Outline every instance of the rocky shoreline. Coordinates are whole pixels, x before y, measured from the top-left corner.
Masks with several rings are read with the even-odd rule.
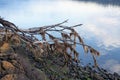
[[[46,55],[48,56],[44,55],[43,54],[40,58],[36,58],[31,52],[27,50],[23,47],[19,46],[20,47],[15,47],[15,52],[9,51],[4,53],[0,53],[0,80],[120,80],[120,75],[119,75],[116,73],[112,74],[110,73],[106,70],[102,68],[95,68],[90,65],[84,66],[82,66],[78,63],[76,63],[71,60],[67,61],[69,62],[64,62],[63,59],[64,56],[63,55],[58,53],[56,54],[51,54],[53,53]]]

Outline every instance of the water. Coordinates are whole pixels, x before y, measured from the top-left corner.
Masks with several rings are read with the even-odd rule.
[[[0,16],[7,20],[8,20],[14,23],[20,28],[24,28],[37,27],[47,25],[55,24],[63,21],[67,19],[69,19],[68,23],[65,24],[68,25],[75,25],[81,23],[83,24],[83,26],[76,28],[76,29],[82,37],[87,44],[90,45],[99,51],[100,51],[101,55],[101,56],[97,58],[99,65],[113,72],[116,72],[120,74],[120,35],[119,37],[120,31],[120,1],[116,0],[106,2],[98,0],[99,1],[94,1],[90,0],[86,1],[81,0],[83,1],[77,0],[79,1],[63,0],[17,0],[11,0],[13,1],[7,0],[0,0]],[[91,62],[90,55],[86,55],[81,52],[80,57],[83,61],[85,63]],[[79,46],[77,49],[79,50]]]

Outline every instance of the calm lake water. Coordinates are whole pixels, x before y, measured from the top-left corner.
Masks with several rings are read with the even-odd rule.
[[[120,2],[119,0],[115,5],[114,0],[110,3],[98,2],[94,1],[92,2],[89,0],[90,2],[81,1],[61,0],[16,0],[0,0],[0,16],[7,20],[8,20],[14,23],[20,28],[27,28],[40,26],[49,25],[61,22],[67,19],[69,19],[68,23],[64,24],[67,25],[75,25],[80,23],[84,24],[80,27],[77,27],[76,29],[82,37],[87,44],[90,45],[96,49],[101,53],[101,57],[97,57],[98,62],[100,66],[105,68],[113,72],[116,72],[120,74],[120,4],[119,6]],[[80,58],[84,64],[86,64],[93,61],[90,56],[88,53],[88,55],[84,54],[81,51]],[[77,49],[79,50],[79,46]]]

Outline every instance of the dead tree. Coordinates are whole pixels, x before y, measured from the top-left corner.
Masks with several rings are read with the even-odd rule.
[[[17,42],[15,43],[19,43],[23,42],[25,43],[27,47],[26,48],[33,51],[35,53],[39,52],[44,53],[50,54],[51,49],[54,53],[58,52],[64,55],[65,59],[73,59],[76,63],[78,60],[79,51],[78,53],[75,46],[78,45],[82,46],[86,54],[87,53],[91,53],[92,57],[93,55],[93,59],[96,67],[97,65],[97,63],[95,57],[96,56],[100,55],[100,53],[96,50],[90,46],[85,44],[83,40],[79,34],[78,34],[74,28],[75,27],[81,26],[83,24],[80,24],[72,26],[65,26],[64,23],[65,23],[69,20],[66,20],[60,23],[52,25],[39,27],[32,28],[26,29],[19,29],[16,25],[11,22],[8,21],[1,18],[0,19],[0,35],[2,35],[3,36],[5,40],[4,42],[9,42],[7,41],[13,40]],[[59,37],[55,35],[53,35],[57,33],[58,35],[59,33]]]

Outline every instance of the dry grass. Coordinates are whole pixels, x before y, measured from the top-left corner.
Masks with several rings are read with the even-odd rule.
[[[63,26],[63,24],[67,22],[67,20],[63,22],[57,24],[46,26],[40,27],[30,28],[26,30],[19,29],[16,25],[6,20],[3,20],[1,17],[0,19],[0,23],[2,26],[0,27],[2,27],[0,32],[2,33],[3,32],[5,34],[1,34],[5,36],[4,39],[6,42],[0,47],[0,51],[3,52],[9,50],[11,44],[7,43],[8,42],[13,42],[13,44],[18,46],[22,44],[24,44],[28,50],[32,51],[34,53],[35,57],[39,58],[42,55],[40,54],[48,55],[46,54],[51,54],[51,52],[57,54],[55,53],[59,53],[64,54],[64,59],[66,63],[66,60],[72,59],[76,62],[78,62],[79,59],[78,58],[79,52],[77,52],[76,47],[76,45],[78,45],[82,46],[86,54],[87,53],[91,53],[91,54],[93,57],[94,62],[97,67],[97,62],[95,58],[95,56],[99,56],[100,55],[99,52],[90,46],[85,44],[83,40],[79,34],[78,34],[74,28],[75,27],[81,26],[83,24],[79,24],[74,26],[68,27],[70,26]],[[58,37],[54,34],[50,34],[49,32],[53,32],[60,33],[60,35]],[[36,35],[40,37],[41,40],[38,39],[38,37],[36,37]],[[51,44],[52,42],[53,46],[51,48]],[[67,51],[70,50],[69,52]]]

